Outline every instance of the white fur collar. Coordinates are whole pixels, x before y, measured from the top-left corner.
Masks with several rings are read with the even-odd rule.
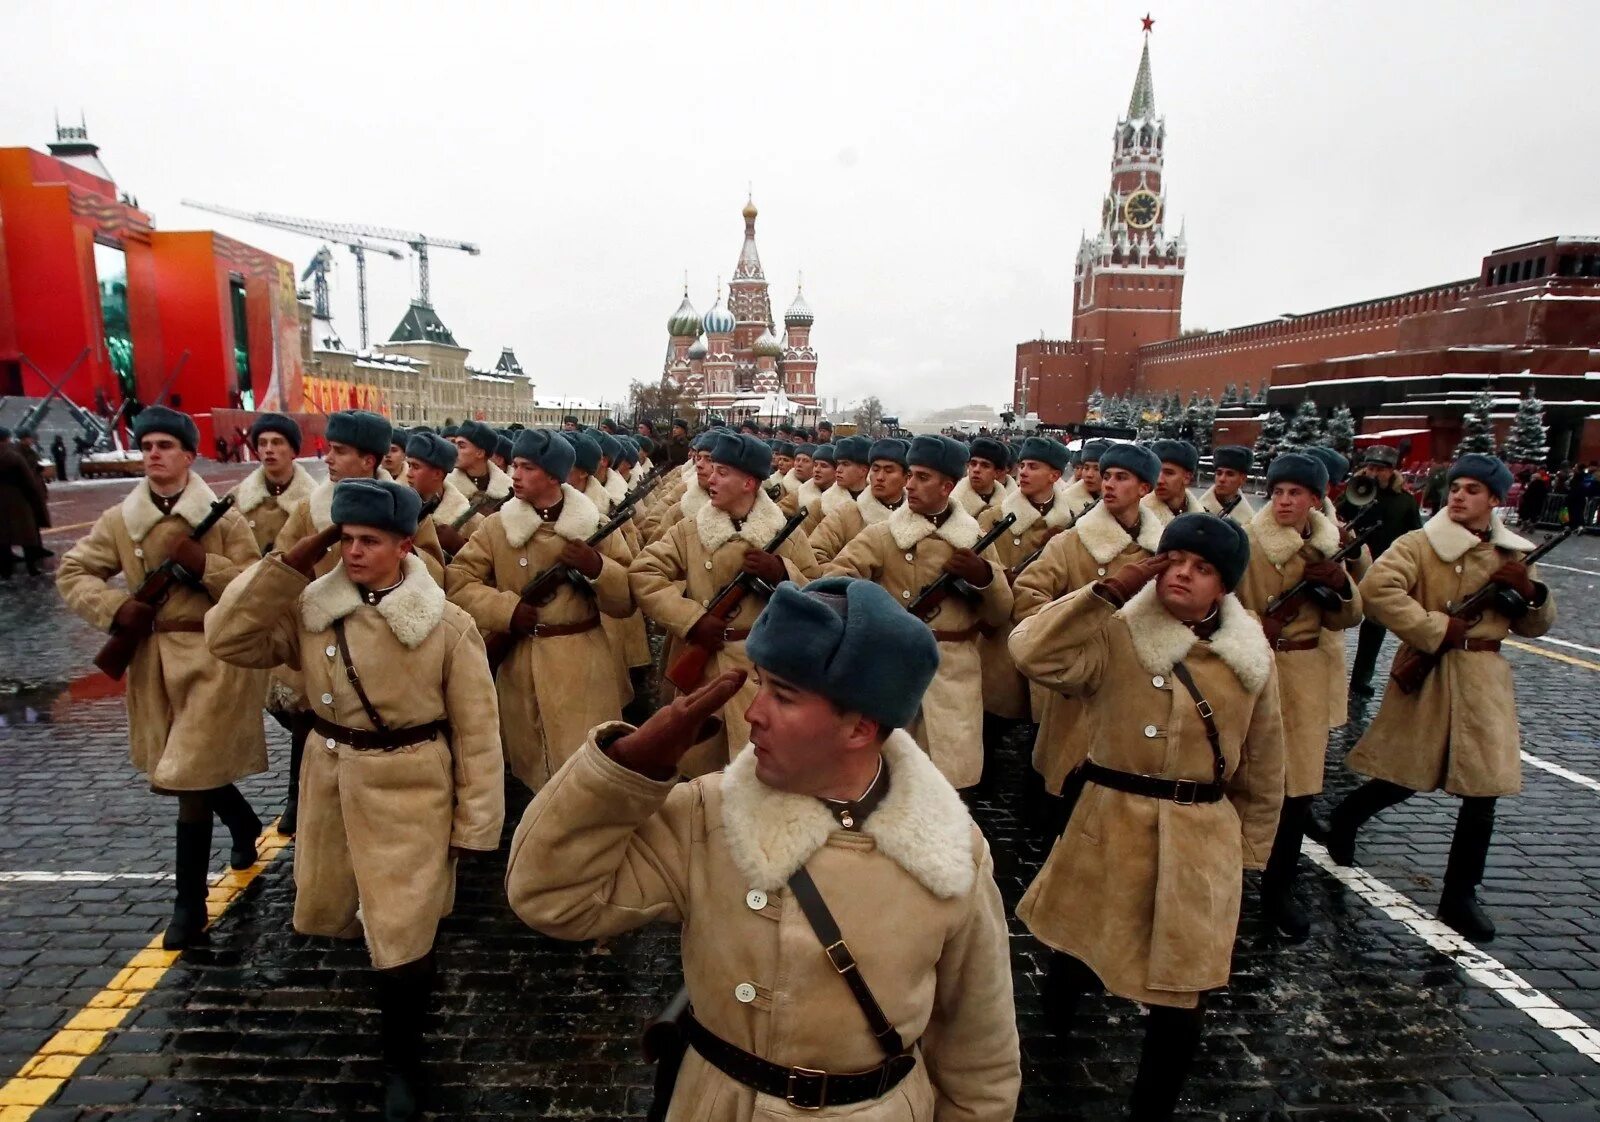
[[[607,478],[602,486],[613,507],[626,497],[628,491],[627,480],[614,468],[608,472]]]
[[[1423,527],[1429,543],[1438,557],[1446,563],[1453,563],[1479,543],[1477,535],[1449,518],[1448,509],[1440,509]],[[1491,515],[1490,542],[1497,547],[1510,552],[1527,553],[1535,548],[1533,543],[1511,532],[1504,526],[1499,511],[1493,511]]]
[[[1153,512],[1140,504],[1140,521],[1136,537],[1131,537],[1102,503],[1094,506],[1073,524],[1073,529],[1086,549],[1099,565],[1105,565],[1124,551],[1130,543],[1136,541],[1139,546],[1152,554],[1157,551],[1163,527]]]
[[[120,504],[124,525],[133,542],[141,542],[149,531],[165,517],[152,500],[148,480],[141,480]],[[198,474],[191,471],[188,481],[173,510],[173,515],[182,518],[193,529],[209,515],[211,506],[217,501],[215,494]]]
[[[471,503],[459,490],[446,484],[441,490],[439,505],[435,509],[432,516],[436,524],[451,524],[471,507]]]
[[[850,503],[857,501],[843,484],[836,482],[828,490],[821,493],[822,509],[825,516]]]
[[[335,481],[329,479],[317,484],[307,499],[308,511],[315,530],[319,532],[326,530],[332,525],[331,508]]]
[[[856,501],[865,525],[872,525],[887,520],[894,511],[873,497],[870,486],[862,490]],[[902,493],[900,507],[905,506],[904,497]]]
[[[1336,524],[1340,521],[1338,516],[1337,509],[1330,498],[1323,496],[1321,510],[1324,515],[1333,520]]]
[[[937,897],[950,900],[967,894],[975,882],[972,819],[958,795],[905,730],[895,729],[884,744],[883,757],[890,774],[889,793],[862,825],[862,832],[874,838],[877,848]],[[738,754],[721,775],[722,821],[731,857],[751,887],[770,892],[781,888],[839,829],[832,814],[819,799],[770,789],[757,778],[754,751],[746,750]]]
[[[682,517],[687,520],[698,515],[699,511],[709,503],[709,495],[700,485],[696,474],[691,473],[686,490],[679,501]]]
[[[556,534],[567,540],[582,541],[594,533],[600,523],[599,510],[590,499],[564,482],[561,486],[562,500],[562,511],[551,527]],[[532,505],[513,497],[502,506],[499,513],[509,546],[514,549],[522,549],[543,523]]]
[[[935,535],[957,549],[970,549],[983,534],[973,515],[953,501],[948,506],[949,516],[938,526],[929,518],[912,511],[908,503],[903,503],[888,518],[890,534],[899,549],[908,550],[928,536]]]
[[[491,460],[486,462],[489,480],[485,490],[492,498],[499,500],[510,494],[512,487],[510,477]],[[463,470],[459,468],[453,470],[447,479],[448,483],[470,498],[478,493],[478,487]]]
[[[1014,515],[1016,519],[1011,532],[1019,536],[1029,530],[1041,517],[1040,513],[1030,500],[1018,489],[1006,494],[1001,504],[1001,513]],[[1064,528],[1071,523],[1076,510],[1069,500],[1070,491],[1063,481],[1058,481],[1054,488],[1054,500],[1051,507],[1043,516],[1045,526],[1050,529]]]
[[[1155,515],[1163,528],[1176,517],[1172,510],[1152,491],[1141,500],[1141,506]],[[1184,494],[1185,504],[1183,513],[1204,513],[1204,508],[1186,489]]]
[[[241,481],[234,492],[237,502],[237,509],[242,513],[249,513],[258,507],[270,497],[264,468],[258,467]],[[286,490],[276,497],[276,502],[281,509],[293,512],[300,502],[307,498],[315,487],[315,482],[303,466],[295,461],[291,480]]]
[[[604,515],[609,513],[612,503],[603,485],[591,474],[587,480],[582,494]]]
[[[755,501],[741,527],[735,530],[731,517],[708,501],[700,509],[694,519],[697,534],[702,545],[708,553],[714,553],[723,545],[737,537],[757,549],[764,549],[770,541],[782,528],[786,520],[781,510],[763,490],[758,490]]]
[[[1127,624],[1137,658],[1146,671],[1154,675],[1168,674],[1175,663],[1184,658],[1198,640],[1191,630],[1166,611],[1157,598],[1155,582],[1144,587],[1117,613]],[[1220,626],[1211,639],[1212,651],[1229,666],[1248,691],[1258,693],[1267,683],[1274,658],[1260,625],[1231,592],[1222,601]]]
[[[445,602],[444,590],[432,579],[421,559],[412,553],[404,559],[402,584],[376,604],[376,610],[389,626],[396,638],[408,649],[415,649],[430,635],[441,619]],[[341,561],[327,574],[309,584],[300,597],[301,620],[308,631],[321,633],[362,606],[361,594],[347,575]]]
[[[806,480],[799,485],[797,492],[797,503],[814,513],[827,510],[825,495],[836,489],[831,487],[828,492],[823,492],[813,480]]]
[[[1064,495],[1071,518],[1076,519],[1098,501],[1097,497],[1090,492],[1082,480],[1074,480],[1069,483],[1063,479],[1058,485]]]
[[[957,483],[951,494],[950,499],[975,517],[989,506],[1002,499],[1009,493],[1001,482],[997,481],[990,501],[986,502],[971,486],[969,480],[963,476]]]
[[[1281,564],[1298,553],[1303,545],[1308,544],[1320,553],[1323,559],[1331,558],[1340,548],[1340,535],[1337,523],[1318,510],[1309,511],[1310,537],[1304,540],[1295,528],[1277,524],[1270,502],[1256,512],[1249,525],[1250,536],[1273,565]]]
[[[796,493],[800,490],[801,482],[794,468],[790,468],[779,480],[785,493],[792,494]]]
[[[1241,525],[1249,525],[1256,512],[1242,494],[1236,496],[1235,504],[1225,514],[1222,501],[1217,497],[1214,484],[1202,494],[1199,501],[1200,506],[1207,512],[1231,519]],[[1338,521],[1331,503],[1324,497],[1322,512]]]

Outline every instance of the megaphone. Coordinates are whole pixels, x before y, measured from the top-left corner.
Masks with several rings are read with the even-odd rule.
[[[1358,474],[1350,480],[1342,496],[1343,501],[1354,507],[1363,507],[1373,503],[1379,490],[1378,482],[1370,475]]]

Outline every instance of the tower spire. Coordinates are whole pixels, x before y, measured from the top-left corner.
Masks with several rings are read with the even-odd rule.
[[[1149,39],[1154,21],[1147,16],[1144,20],[1144,43],[1139,67],[1131,96],[1127,115],[1127,119],[1147,119],[1155,115],[1155,107],[1149,48]]]

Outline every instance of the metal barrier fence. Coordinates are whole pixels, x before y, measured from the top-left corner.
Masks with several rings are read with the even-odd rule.
[[[1585,534],[1600,533],[1600,498],[1587,500],[1581,511],[1575,514],[1566,495],[1552,495],[1546,498],[1543,510],[1533,522],[1537,527],[1564,528],[1576,520],[1580,522]]]

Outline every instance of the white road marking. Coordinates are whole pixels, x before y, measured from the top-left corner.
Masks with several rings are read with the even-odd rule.
[[[1548,636],[1537,637],[1534,641],[1577,650],[1596,655],[1600,655],[1600,649]]]
[[[1593,576],[1600,576],[1600,571],[1586,569],[1540,561],[1537,563],[1539,568],[1547,568]]]
[[[173,873],[121,873],[84,870],[65,870],[60,871],[0,871],[0,883],[99,883],[117,881],[140,881],[153,882],[173,880]]]
[[[1561,1006],[1495,958],[1419,908],[1411,899],[1360,868],[1345,868],[1334,863],[1322,846],[1307,838],[1303,850],[1319,866],[1376,909],[1410,930],[1436,951],[1452,959],[1471,980],[1487,988],[1507,1004],[1525,1013],[1532,1021],[1560,1037],[1590,1061],[1600,1064],[1600,1031]]]
[[[1522,760],[1535,767],[1600,794],[1600,781],[1583,774],[1571,770],[1563,766],[1543,759],[1525,751],[1521,753]]]

